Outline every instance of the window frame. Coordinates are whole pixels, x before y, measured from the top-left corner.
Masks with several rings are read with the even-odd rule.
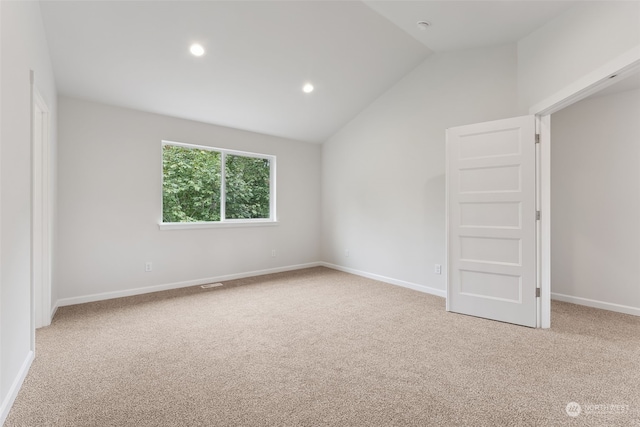
[[[161,179],[160,194],[160,217],[159,226],[160,230],[211,228],[244,227],[259,226],[270,226],[278,224],[276,212],[276,156],[272,155],[235,150],[166,140],[162,140],[160,154],[161,159],[160,166]],[[220,189],[220,209],[221,217],[220,221],[174,222],[163,222],[164,187],[163,150],[166,145],[183,147],[184,148],[218,152],[220,155],[221,166]],[[269,160],[269,164],[270,168],[269,173],[269,218],[225,219],[226,209],[226,155],[231,155],[263,159]]]

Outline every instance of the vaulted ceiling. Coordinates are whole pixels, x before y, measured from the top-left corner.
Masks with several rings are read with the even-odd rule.
[[[41,1],[41,7],[59,94],[120,106],[310,142],[323,142],[433,52],[441,52],[515,42],[571,6],[573,2],[557,1],[409,1],[299,1]],[[188,53],[191,43],[200,43],[205,49],[204,56],[196,57]],[[415,24],[423,19],[432,24],[423,32]],[[304,83],[312,83],[315,90],[309,94],[302,91]]]

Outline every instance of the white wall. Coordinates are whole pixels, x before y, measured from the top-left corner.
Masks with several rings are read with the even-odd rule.
[[[597,1],[579,3],[518,42],[518,82],[519,108],[525,113],[532,106],[548,98],[572,83],[633,48],[640,45],[640,1]]]
[[[390,278],[400,283],[443,295],[446,287],[444,275],[434,275],[434,264],[445,265],[445,129],[454,126],[515,116],[516,112],[516,45],[501,47],[432,55],[361,113],[323,145],[322,180],[323,237],[322,256],[324,261],[358,271]]]
[[[0,95],[1,107],[0,113],[2,125],[0,132],[0,369],[0,423],[4,420],[21,379],[26,372],[31,348],[30,285],[31,215],[31,153],[30,70],[35,71],[35,82],[51,111],[52,119],[52,131],[51,140],[54,158],[55,154],[56,90],[38,2],[11,2],[1,1],[0,5],[1,59]]]
[[[640,142],[640,91],[636,90],[584,100],[552,115],[551,126],[552,143],[551,148],[552,227],[551,252],[551,290],[554,298],[592,305],[599,301],[601,308],[616,309],[640,315]],[[608,305],[615,304],[635,308],[635,312]]]
[[[292,266],[319,261],[320,146],[211,125],[61,97],[59,103],[59,295],[63,304],[81,302],[103,292],[114,296],[128,290]],[[277,209],[279,226],[185,230],[158,230],[161,219],[161,143],[162,139],[268,154],[277,156]],[[153,272],[144,272],[145,261],[153,262]],[[271,249],[277,250],[277,257],[271,258]]]

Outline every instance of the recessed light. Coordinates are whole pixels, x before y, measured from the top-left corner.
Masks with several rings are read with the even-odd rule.
[[[312,84],[308,83],[307,83],[302,87],[303,92],[308,93],[312,92],[314,90],[314,86]]]
[[[203,55],[204,55],[205,51],[202,45],[195,43],[190,46],[190,51],[194,56],[199,57]]]
[[[416,23],[418,28],[419,29],[423,31],[427,29],[427,28],[431,26],[431,23],[427,21],[420,21]]]

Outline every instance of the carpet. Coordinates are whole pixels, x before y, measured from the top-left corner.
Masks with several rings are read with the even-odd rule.
[[[320,267],[226,282],[224,287],[205,289],[194,287],[59,308],[51,326],[36,331],[36,358],[5,424],[9,426],[591,426],[640,426],[640,321],[638,317],[553,301],[551,330],[538,330],[446,312],[443,298]]]

